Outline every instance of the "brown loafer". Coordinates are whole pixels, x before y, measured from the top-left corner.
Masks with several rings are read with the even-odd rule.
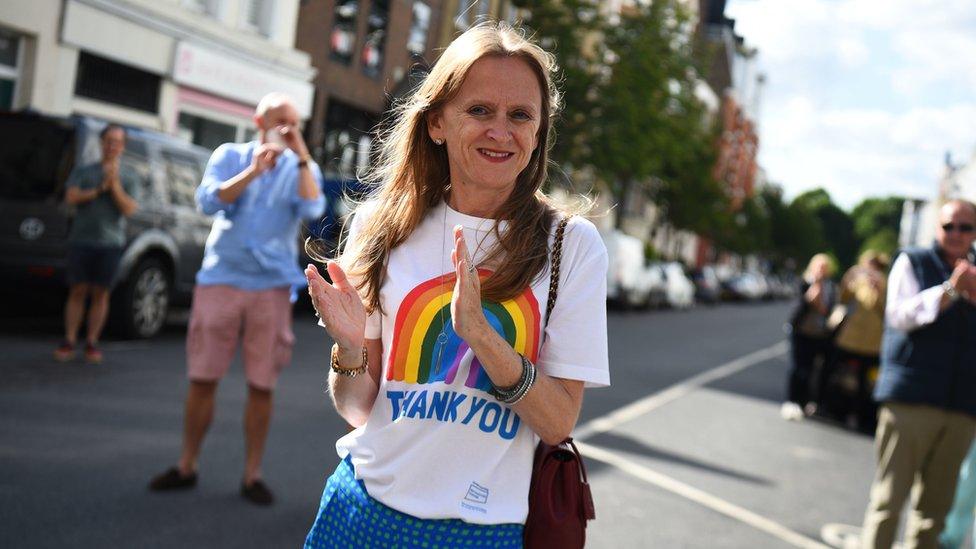
[[[261,479],[252,481],[249,485],[242,483],[241,488],[241,496],[254,504],[264,506],[270,506],[273,502],[273,494],[267,486]]]
[[[154,477],[149,484],[149,489],[153,491],[163,491],[182,490],[192,488],[197,484],[197,475],[195,472],[185,477],[177,467],[171,467],[162,473]]]

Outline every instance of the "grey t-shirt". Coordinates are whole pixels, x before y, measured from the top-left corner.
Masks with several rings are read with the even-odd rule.
[[[125,242],[125,219],[109,193],[102,193],[93,200],[77,206],[75,217],[68,236],[69,243],[73,243],[115,247],[122,247]],[[77,187],[83,191],[99,187],[105,179],[101,163],[93,163],[74,170],[66,183],[66,187]],[[123,164],[119,170],[121,184],[126,193],[133,197],[136,189],[137,179],[133,171]]]

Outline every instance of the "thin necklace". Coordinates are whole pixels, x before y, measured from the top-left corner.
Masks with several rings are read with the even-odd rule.
[[[436,361],[433,366],[440,369],[443,352],[448,341],[448,336],[446,333],[447,324],[444,316],[444,309],[449,305],[445,301],[445,296],[446,292],[441,292],[439,314],[441,325],[441,329],[436,339],[438,349]],[[449,232],[446,223],[448,211],[450,207],[445,196],[442,205],[443,209],[442,228],[442,253],[440,263],[440,270],[443,274],[443,283],[446,285],[449,276],[445,265],[446,257],[446,243],[451,232]],[[474,253],[470,256],[473,262],[479,253],[485,241],[490,234],[490,230],[479,241]],[[477,270],[476,268],[474,275],[477,276]]]
[[[441,330],[436,339],[438,348],[437,358],[433,366],[438,369],[441,367],[441,361],[444,349],[448,339],[446,332],[446,324],[444,316],[444,309],[446,305],[444,301],[444,292],[442,291],[440,297],[441,306],[439,308],[439,314],[441,326]],[[447,229],[446,223],[448,207],[445,199],[442,206],[444,209],[442,223],[443,232],[442,233],[442,253],[439,268],[442,277],[442,284],[446,283],[446,268],[444,264],[446,253]]]

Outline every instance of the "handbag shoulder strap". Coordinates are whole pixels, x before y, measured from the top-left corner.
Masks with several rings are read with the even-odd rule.
[[[565,216],[559,223],[556,229],[555,238],[551,254],[551,272],[550,285],[545,318],[545,324],[547,325],[549,321],[550,315],[554,306],[558,291],[560,268],[563,238],[566,226],[572,216]]]

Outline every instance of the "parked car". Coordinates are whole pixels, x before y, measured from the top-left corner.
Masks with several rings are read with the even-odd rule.
[[[137,338],[153,337],[162,327],[172,303],[188,304],[212,220],[197,211],[194,195],[211,151],[166,135],[146,130],[129,129],[126,150],[121,162],[135,172],[139,182],[134,196],[140,208],[127,222],[127,241],[113,285],[110,325],[120,335]],[[101,160],[98,133],[106,123],[87,117],[60,118],[25,112],[0,114],[0,210],[0,277],[7,288],[16,288],[18,292],[42,291],[65,286],[65,262],[66,240],[75,210],[63,201],[65,183],[73,168]]]
[[[662,308],[669,305],[668,294],[668,278],[664,265],[658,262],[650,262],[645,268],[642,274],[643,286],[646,290],[646,295],[643,301],[638,305],[642,308]]]
[[[683,265],[677,262],[671,262],[662,266],[666,277],[667,297],[667,301],[672,307],[684,309],[694,305],[695,287],[686,274]]]
[[[645,273],[644,256],[644,246],[641,240],[620,231],[615,230],[603,235],[604,242],[608,253],[607,292],[608,301],[613,304],[629,308],[638,308],[647,305],[652,286],[652,278]]]
[[[757,301],[765,298],[769,291],[768,285],[763,277],[759,273],[746,272],[735,276],[729,279],[725,285],[726,295],[728,299],[734,300]]]
[[[695,286],[695,299],[701,303],[710,304],[715,304],[720,300],[721,294],[721,284],[715,269],[711,265],[707,265],[694,271],[692,275],[692,280]]]
[[[358,180],[327,177],[323,181],[322,190],[325,196],[326,202],[325,212],[321,218],[313,222],[303,223],[300,237],[302,241],[299,247],[299,265],[304,266],[314,261],[305,245],[306,239],[311,239],[312,250],[319,256],[334,257],[340,244],[342,231],[346,218],[354,211],[356,202],[365,198],[371,187]],[[323,276],[328,276],[327,270],[321,269]]]

